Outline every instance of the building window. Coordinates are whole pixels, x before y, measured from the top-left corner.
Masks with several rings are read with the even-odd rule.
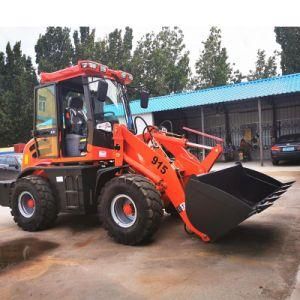
[[[39,111],[41,112],[45,112],[46,110],[46,97],[39,95],[38,108]]]

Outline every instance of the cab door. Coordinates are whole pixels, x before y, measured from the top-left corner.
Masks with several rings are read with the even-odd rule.
[[[53,158],[58,157],[59,152],[58,147],[58,133],[57,122],[58,118],[57,115],[56,88],[55,84],[41,86],[36,88],[35,93],[35,107],[34,136],[36,144],[38,154],[39,158]]]

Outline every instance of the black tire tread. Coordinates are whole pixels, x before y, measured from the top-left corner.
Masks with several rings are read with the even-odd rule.
[[[40,213],[36,216],[34,221],[27,223],[23,223],[20,218],[17,209],[12,209],[11,213],[14,218],[15,223],[17,223],[19,227],[26,231],[37,231],[46,229],[53,226],[58,214],[58,210],[57,203],[54,196],[50,186],[46,180],[39,176],[34,175],[30,175],[25,177],[18,179],[15,185],[15,190],[20,184],[21,186],[24,182],[27,186],[28,183],[33,185],[37,192],[40,198],[41,204],[41,208],[39,211]],[[14,201],[15,196],[14,191],[12,196],[11,201]],[[11,203],[11,207],[13,207],[13,203]]]
[[[114,178],[107,183],[103,188],[101,192],[99,197],[98,208],[99,215],[104,227],[107,231],[110,236],[120,243],[130,245],[137,245],[143,243],[148,242],[159,228],[163,215],[163,207],[159,191],[155,187],[152,182],[143,176],[135,174],[126,174]],[[121,235],[117,234],[116,231],[113,231],[105,220],[103,213],[102,204],[101,200],[103,195],[110,186],[120,182],[125,182],[130,185],[135,185],[142,193],[147,204],[147,219],[146,224],[143,229],[143,233],[133,239],[128,240]]]

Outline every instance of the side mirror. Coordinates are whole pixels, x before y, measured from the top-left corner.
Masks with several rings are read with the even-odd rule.
[[[97,94],[97,100],[101,102],[105,102],[107,94],[108,88],[108,83],[104,80],[100,79],[98,83]]]
[[[149,98],[149,92],[147,91],[141,91],[141,96],[140,94],[141,103],[140,101],[141,108],[145,108],[144,109],[148,108]]]

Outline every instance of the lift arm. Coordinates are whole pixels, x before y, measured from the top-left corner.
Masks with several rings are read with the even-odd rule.
[[[137,136],[133,134],[123,125],[115,125],[114,130],[115,162],[115,166],[122,166],[125,162],[136,172],[150,179],[157,187],[161,192],[163,197],[172,203],[179,213],[188,228],[206,241],[210,238],[195,228],[188,219],[185,210],[185,185],[191,175],[197,175],[207,173],[222,152],[222,147],[218,145],[212,148],[205,160],[201,162],[187,150],[190,145],[187,139],[168,136],[166,134],[155,129],[143,136]],[[174,159],[170,159],[165,153],[164,148],[174,156]]]

